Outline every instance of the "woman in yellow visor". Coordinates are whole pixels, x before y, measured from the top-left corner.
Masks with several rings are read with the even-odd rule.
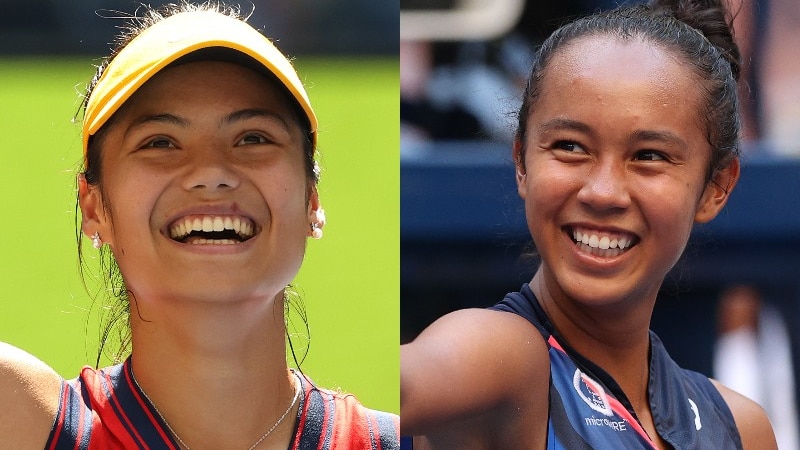
[[[303,86],[290,62],[271,42],[237,16],[229,7],[181,5],[144,13],[122,37],[120,46],[99,69],[86,94],[82,132],[84,166],[77,182],[82,231],[100,253],[110,279],[109,290],[122,299],[130,326],[130,356],[118,365],[102,369],[84,368],[77,379],[66,381],[32,356],[5,344],[0,351],[0,447],[17,449],[398,449],[398,416],[365,408],[352,396],[319,388],[303,372],[287,368],[287,287],[301,267],[308,238],[321,238],[325,220],[317,189],[318,171],[315,159],[317,120]]]

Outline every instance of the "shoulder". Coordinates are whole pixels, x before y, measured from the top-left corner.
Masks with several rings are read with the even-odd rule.
[[[469,309],[454,312],[440,318],[425,330],[411,343],[401,346],[401,410],[403,434],[427,434],[432,431],[450,429],[458,424],[469,424],[469,430],[459,430],[485,435],[512,428],[514,423],[522,421],[533,423],[545,418],[548,395],[549,363],[547,347],[539,331],[527,320],[513,313],[481,309]]]
[[[744,450],[754,449],[763,450],[772,449],[777,449],[777,445],[772,427],[768,418],[763,408],[753,401],[738,393],[728,388],[715,380],[711,380],[725,401],[731,411],[740,434]]]
[[[0,441],[16,449],[37,448],[41,450],[44,446],[57,413],[63,379],[48,366],[33,356],[17,348],[5,343],[0,343],[0,406]]]
[[[413,342],[401,346],[401,363],[405,366],[413,363],[426,356],[467,356],[467,361],[458,361],[461,368],[465,362],[474,362],[485,368],[481,357],[489,356],[493,359],[503,359],[501,367],[516,362],[515,358],[504,358],[509,354],[517,354],[532,350],[546,356],[546,346],[541,335],[535,327],[525,319],[513,313],[484,309],[465,309],[450,313],[438,319],[427,328]]]

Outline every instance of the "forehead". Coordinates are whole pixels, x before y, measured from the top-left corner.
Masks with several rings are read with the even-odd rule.
[[[231,101],[245,99],[261,102],[265,101],[288,108],[288,102],[280,87],[275,81],[264,75],[244,66],[234,63],[218,61],[194,61],[167,67],[147,81],[130,99],[130,103],[139,103],[143,101],[158,104],[192,91],[194,96],[230,98]]]
[[[534,113],[544,108],[557,115],[562,110],[581,108],[582,113],[595,113],[603,111],[604,116],[643,118],[666,121],[683,128],[697,128],[702,98],[702,88],[691,66],[668,49],[634,37],[624,39],[617,37],[604,35],[579,38],[556,51],[546,68],[539,89],[539,96],[533,109]]]
[[[546,70],[545,77],[555,81],[568,77],[573,80],[611,81],[618,85],[647,83],[660,88],[657,93],[664,95],[672,94],[678,86],[683,87],[693,84],[697,81],[693,69],[687,62],[683,61],[672,51],[660,45],[635,37],[624,38],[606,35],[598,35],[579,38],[563,47],[554,54]],[[685,94],[695,93],[699,91],[696,87]]]

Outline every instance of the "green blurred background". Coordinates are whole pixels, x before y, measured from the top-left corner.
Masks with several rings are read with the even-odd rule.
[[[309,242],[306,259],[295,283],[304,302],[311,331],[310,341],[298,336],[293,342],[309,352],[301,368],[323,386],[354,393],[368,407],[399,412],[399,120],[398,104],[399,74],[397,57],[304,57],[295,62],[320,120],[319,147],[323,172],[319,190],[328,217],[323,240]],[[0,163],[6,179],[0,191],[5,199],[0,230],[3,240],[0,262],[0,338],[39,357],[66,378],[74,378],[82,365],[94,365],[100,328],[97,314],[100,307],[84,289],[79,278],[75,237],[75,170],[81,158],[79,124],[72,122],[80,103],[79,94],[93,73],[94,58],[86,57],[0,57]],[[94,255],[91,246],[84,246],[87,255]]]

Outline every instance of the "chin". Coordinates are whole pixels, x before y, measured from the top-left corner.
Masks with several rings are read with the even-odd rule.
[[[643,289],[644,285],[653,284],[640,281],[636,282],[631,282],[630,278],[622,279],[589,279],[582,277],[562,287],[566,295],[576,302],[590,308],[606,308],[622,307],[626,308],[640,304],[654,301],[660,285],[650,289]]]

